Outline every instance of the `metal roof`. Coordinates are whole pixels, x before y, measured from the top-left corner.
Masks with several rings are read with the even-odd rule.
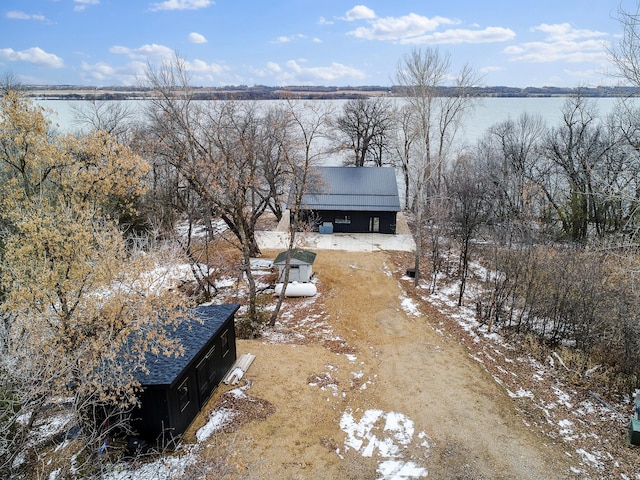
[[[302,207],[311,210],[391,211],[400,211],[400,204],[395,169],[391,167],[316,167],[317,178],[309,182],[306,193],[302,200]]]
[[[310,265],[314,263],[316,257],[316,253],[311,251],[299,249],[291,250],[290,264],[308,264]],[[273,263],[274,265],[285,264],[286,260],[287,250],[278,254]]]
[[[146,355],[146,367],[149,371],[148,375],[140,371],[136,372],[135,377],[143,386],[158,385],[170,385],[180,377],[203,348],[223,327],[225,323],[239,308],[238,304],[225,304],[221,305],[199,306],[192,310],[195,314],[197,320],[183,320],[174,331],[171,327],[167,332],[170,338],[180,340],[184,349],[184,355],[177,357],[169,357],[162,355],[155,355],[149,352]]]

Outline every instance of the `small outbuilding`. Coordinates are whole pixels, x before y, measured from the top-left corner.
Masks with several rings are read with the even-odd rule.
[[[313,275],[313,264],[316,257],[316,253],[307,250],[297,249],[291,250],[290,261],[290,265],[289,282],[300,282],[304,283],[309,282]],[[278,254],[273,263],[273,265],[278,267],[278,282],[280,283],[284,282],[287,251],[285,251]]]
[[[302,219],[312,226],[314,230],[323,233],[372,233],[395,234],[397,213],[401,211],[395,169],[391,167],[345,167],[330,166],[326,167],[317,167],[310,173],[305,194],[302,199]],[[292,211],[293,205],[289,204],[288,208]]]
[[[172,444],[183,434],[210,397],[236,360],[236,345],[234,317],[240,305],[234,304],[198,306],[193,311],[197,319],[181,322],[177,329],[169,332],[171,337],[179,339],[184,349],[184,355],[176,358],[159,355],[147,354],[146,365],[149,373],[139,372],[137,378],[141,385],[140,404],[133,413],[132,425],[140,438],[150,443],[164,446]]]

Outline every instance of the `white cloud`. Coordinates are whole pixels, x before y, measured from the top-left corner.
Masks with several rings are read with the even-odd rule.
[[[603,32],[580,29],[575,29],[568,23],[564,23],[560,24],[542,24],[532,28],[531,31],[540,31],[548,34],[546,39],[549,41],[566,41],[575,40],[583,38],[591,38],[607,36],[608,34]]]
[[[267,65],[267,69],[272,73],[278,73],[282,72],[282,70],[278,63],[274,62],[268,62]]]
[[[450,25],[459,23],[459,21],[438,16],[430,18],[413,13],[400,17],[390,17],[380,18],[372,21],[368,27],[359,27],[347,34],[367,40],[382,40],[400,42],[411,38],[420,36],[435,30],[442,25]]]
[[[280,43],[289,43],[297,39],[306,38],[306,36],[302,34],[293,34],[295,35],[285,36],[281,36],[270,42],[275,44]]]
[[[123,47],[115,47],[111,49],[112,53],[122,53],[136,59],[124,65],[116,66],[103,62],[92,64],[85,62],[82,63],[83,78],[109,85],[110,84],[132,85],[137,83],[140,78],[144,78],[148,65],[147,61],[142,61],[144,55],[137,52],[145,51],[150,47],[152,52],[161,53],[162,49],[155,50],[152,46],[143,46],[139,49],[132,51]],[[195,85],[220,81],[220,77],[230,70],[228,67],[213,63],[208,63],[202,60],[195,60],[193,61],[184,61],[185,70],[191,74],[191,82]]]
[[[225,66],[219,64],[213,63],[208,63],[202,60],[197,59],[193,61],[186,61],[186,64],[185,64],[187,71],[192,72],[198,74],[212,74],[218,76],[223,74],[229,70],[229,68]]]
[[[55,54],[48,53],[38,47],[35,47],[20,51],[15,51],[10,48],[0,49],[0,59],[4,59],[10,61],[31,63],[36,65],[54,68],[60,68],[64,66],[63,60]]]
[[[108,50],[112,53],[125,55],[132,59],[140,60],[157,59],[161,61],[170,59],[170,58],[174,57],[174,51],[168,47],[156,44],[146,44],[136,48],[130,48],[122,46],[113,46]]]
[[[499,27],[488,27],[482,30],[456,29],[452,29],[441,32],[436,32],[432,34],[418,36],[405,38],[398,42],[402,44],[456,44],[467,43],[471,44],[501,42],[508,41],[517,35],[510,29]]]
[[[504,70],[504,68],[500,66],[485,66],[487,67],[480,68],[479,71],[482,74],[487,74]]]
[[[189,42],[196,44],[200,44],[207,43],[207,40],[204,35],[195,32],[191,32],[188,37]]]
[[[514,61],[533,62],[540,63],[562,61],[572,63],[599,61],[604,61],[608,58],[606,49],[602,42],[597,40],[590,40],[582,42],[530,42],[508,47],[503,51],[507,54],[511,56],[510,60]]]
[[[168,10],[194,10],[208,7],[215,3],[211,0],[165,0],[165,1],[158,3],[151,4],[151,11]]]
[[[34,14],[28,14],[24,12],[20,11],[9,11],[5,13],[5,17],[9,19],[28,20],[46,21],[46,17],[42,15]]]
[[[608,58],[607,49],[607,43],[600,38],[608,34],[596,31],[575,29],[566,23],[561,24],[542,24],[531,29],[535,32],[542,32],[546,34],[545,40],[524,43],[507,47],[504,51],[512,61],[532,62],[537,63],[562,61],[570,63],[593,62],[606,63]]]
[[[366,78],[366,73],[355,68],[340,63],[334,62],[327,66],[308,67],[304,65],[305,60],[290,60],[282,66],[275,62],[268,62],[266,68],[262,70],[253,70],[259,77],[274,76],[278,84],[283,85],[304,84],[313,85],[336,82],[343,79],[347,79],[350,81],[356,81]]]
[[[616,76],[603,74],[603,70],[592,69],[578,70],[562,69],[563,73],[572,78],[577,82],[583,84],[594,84],[594,78],[597,79],[597,85],[608,85],[612,86],[619,85],[619,80]]]
[[[119,84],[124,85],[135,85],[138,79],[144,76],[146,69],[146,63],[135,61],[122,66],[114,66],[101,62],[90,64],[82,61],[82,78],[100,82],[101,84],[115,85]]]
[[[96,5],[100,3],[100,0],[73,0],[75,1],[73,2],[77,4],[74,8],[74,11],[80,12],[86,9],[88,5]]]
[[[171,49],[163,45],[155,44],[146,44],[136,48],[132,48],[121,46],[114,46],[109,49],[110,52],[115,54],[124,55],[134,61],[129,64],[128,70],[132,70],[136,69],[135,73],[127,73],[127,75],[140,77],[144,75],[146,65],[151,64],[159,64],[173,61],[175,57],[175,52]],[[185,70],[192,74],[191,80],[194,85],[198,85],[209,83],[220,82],[223,75],[230,71],[230,67],[215,63],[209,63],[203,60],[196,59],[192,61],[184,60]],[[97,70],[101,76],[107,76],[108,68],[113,68],[105,64],[99,64]],[[144,68],[139,69],[137,65],[142,65]],[[98,75],[94,71],[93,76]]]
[[[320,25],[333,25],[334,22],[327,20],[325,17],[321,16],[318,21],[317,23]]]
[[[379,18],[375,17],[360,17],[369,20],[368,25],[359,27],[349,32],[348,35],[367,40],[389,41],[400,44],[448,44],[500,42],[509,40],[517,36],[513,30],[501,27],[487,27],[483,29],[445,29],[438,31],[441,27],[461,24],[460,20],[438,16],[428,17],[413,13],[404,16]]]
[[[270,42],[273,43],[287,43],[292,41],[294,39],[291,37],[285,36],[281,36]]]
[[[185,67],[190,76],[191,82],[193,85],[216,84],[226,84],[233,83],[233,80],[239,81],[239,79],[232,79],[231,75],[231,68],[227,66],[216,63],[210,63],[197,59],[193,61],[185,61]]]
[[[363,5],[358,5],[347,11],[344,20],[348,21],[352,21],[366,19],[372,19],[376,18],[375,12],[371,9]]]

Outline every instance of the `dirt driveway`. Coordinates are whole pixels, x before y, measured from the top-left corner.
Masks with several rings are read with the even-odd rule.
[[[269,408],[269,415],[243,423],[231,434],[218,434],[208,450],[215,456],[225,444],[232,462],[244,478],[312,479],[440,478],[453,479],[550,479],[572,478],[570,459],[550,439],[532,431],[518,415],[514,402],[443,325],[441,315],[427,304],[411,300],[411,282],[401,279],[403,266],[410,265],[410,253],[371,252],[319,251],[314,267],[319,294],[311,299],[288,299],[276,331],[262,339],[238,341],[238,355],[251,351],[257,358],[247,373],[243,395]],[[212,409],[230,393],[222,385],[210,403]],[[194,431],[206,421],[207,411],[193,427]]]

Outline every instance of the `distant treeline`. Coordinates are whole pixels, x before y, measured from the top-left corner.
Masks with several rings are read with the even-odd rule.
[[[233,99],[244,100],[263,100],[293,98],[302,99],[347,99],[365,96],[405,96],[406,90],[397,86],[357,86],[353,87],[321,86],[300,86],[272,87],[257,85],[252,87],[242,85],[238,86],[210,87],[192,87],[193,98],[199,100]],[[68,85],[28,85],[23,87],[28,96],[42,99],[81,100],[125,100],[150,98],[153,94],[151,89],[143,87],[127,86],[92,87]],[[640,89],[633,87],[610,87],[606,86],[570,88],[554,87],[528,87],[524,88],[500,86],[491,87],[472,87],[464,90],[465,95],[481,97],[549,97],[581,95],[587,97],[625,97],[638,95]],[[461,91],[453,87],[438,87],[439,96],[459,95]]]

